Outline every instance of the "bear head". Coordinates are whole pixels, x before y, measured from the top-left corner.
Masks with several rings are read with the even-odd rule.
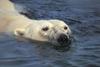
[[[71,41],[71,31],[68,25],[66,24],[65,23],[65,22],[58,20],[37,20],[37,21],[32,23],[29,25],[24,29],[16,29],[15,31],[17,36],[22,36],[29,39],[39,41],[45,42],[49,42],[56,46],[64,46],[68,45]]]

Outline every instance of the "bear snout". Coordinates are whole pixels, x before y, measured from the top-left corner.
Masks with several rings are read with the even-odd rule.
[[[57,37],[57,42],[61,45],[59,46],[67,46],[69,42],[70,40],[66,34],[60,34],[58,38]],[[67,45],[66,45],[66,44],[67,44]]]

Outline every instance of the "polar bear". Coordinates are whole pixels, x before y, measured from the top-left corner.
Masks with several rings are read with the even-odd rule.
[[[71,32],[69,26],[64,22],[60,20],[32,20],[23,15],[19,14],[14,7],[13,3],[12,3],[8,0],[1,0],[0,5],[0,32],[7,33],[5,34],[10,35],[16,37],[20,37],[33,40],[35,41],[48,42],[49,42],[55,45],[61,46],[69,43],[70,42],[70,38]]]

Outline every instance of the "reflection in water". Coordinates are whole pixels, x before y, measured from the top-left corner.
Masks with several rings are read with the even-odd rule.
[[[23,6],[25,7],[23,8],[25,9],[21,10],[18,5],[17,8],[20,12],[26,13],[28,14],[30,18],[41,19],[55,19],[55,18],[63,20],[69,25],[73,32],[73,35],[76,41],[72,43],[71,48],[67,51],[62,51],[56,50],[49,45],[38,45],[30,42],[22,41],[18,41],[10,37],[6,36],[0,35],[0,67],[67,67],[65,66],[72,67],[100,67],[100,10],[99,5],[100,7],[100,1],[98,0],[41,0],[28,0],[30,1],[24,0],[13,0],[14,2]]]

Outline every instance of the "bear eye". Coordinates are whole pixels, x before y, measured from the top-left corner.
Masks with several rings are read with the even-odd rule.
[[[47,27],[42,28],[43,31],[48,31],[50,29]]]
[[[66,26],[64,26],[64,30],[67,30],[69,28]]]

